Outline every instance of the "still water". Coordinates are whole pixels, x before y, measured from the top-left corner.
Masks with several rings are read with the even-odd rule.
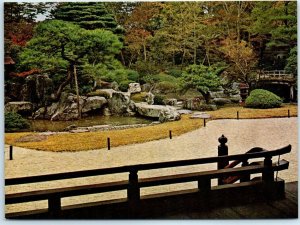
[[[98,125],[111,125],[115,126],[120,125],[144,124],[149,124],[154,121],[153,120],[149,120],[144,118],[136,117],[112,116],[88,116],[90,117],[83,118],[79,120],[67,121],[61,121],[39,120],[31,120],[29,121],[31,125],[30,127],[30,131],[35,131],[39,132],[48,131],[62,131],[67,127],[71,125],[76,125],[74,126],[82,127]]]

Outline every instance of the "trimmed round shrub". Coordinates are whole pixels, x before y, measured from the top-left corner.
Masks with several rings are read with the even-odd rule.
[[[282,103],[282,99],[280,97],[273,93],[269,91],[262,89],[256,89],[252,91],[251,91],[250,95],[247,98],[245,102],[245,107],[252,108],[262,108],[260,109],[273,108],[280,107]]]
[[[134,81],[130,80],[123,80],[125,81],[121,81],[119,84],[119,90],[123,92],[127,92],[128,88],[129,88],[129,84],[132,83],[136,83]]]
[[[127,70],[128,76],[127,74],[128,80],[131,80],[137,82],[139,81],[139,75],[137,71],[131,70]]]
[[[23,129],[29,128],[30,126],[29,122],[25,119],[19,114],[18,113],[8,112],[9,113],[5,113],[5,132],[9,132],[16,131]]]

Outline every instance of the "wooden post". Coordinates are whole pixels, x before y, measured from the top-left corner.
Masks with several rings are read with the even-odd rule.
[[[169,138],[172,139],[172,132],[173,131],[169,130]]]
[[[249,174],[242,176],[242,178],[240,180],[240,182],[245,182],[250,181],[250,174]],[[242,167],[246,166],[250,165],[249,164],[248,160],[246,160],[242,162]]]
[[[265,196],[268,198],[273,198],[275,193],[276,193],[276,190],[274,190],[273,185],[272,185],[274,181],[274,173],[271,169],[272,165],[272,157],[265,157],[264,164],[265,168],[266,167],[264,172],[262,174],[262,179],[264,183],[264,188]]]
[[[129,174],[129,178],[128,195],[128,200],[131,202],[136,202],[140,200],[140,190],[138,184],[138,171],[134,170],[131,170]]]
[[[13,160],[13,147],[11,144],[9,147],[9,160]]]
[[[200,179],[202,180],[198,180],[198,188],[201,193],[205,195],[209,193],[211,189],[211,180],[209,179]]]
[[[206,118],[203,118],[204,127],[206,127]]]
[[[61,201],[60,197],[56,196],[51,196],[50,198],[49,196],[48,203],[48,209],[49,213],[53,216],[57,216],[61,210]]]
[[[290,118],[290,110],[288,108],[288,118]]]
[[[272,164],[272,157],[265,157],[264,162],[264,166],[267,167],[265,171],[264,171],[262,175],[262,179],[267,183],[275,181],[274,180],[274,172],[270,169],[267,168],[271,168]]]
[[[227,156],[228,154],[228,146],[226,144],[228,139],[223,135],[218,139],[218,140],[220,144],[218,147],[218,156]],[[229,163],[229,161],[227,160],[222,160],[224,161],[219,161],[217,165],[217,169],[222,169],[228,165]],[[222,179],[224,178],[219,178],[218,181],[218,185],[222,185],[223,183]]]
[[[239,111],[237,111],[237,120],[239,120]]]
[[[131,170],[129,174],[129,183],[127,193],[127,197],[129,204],[128,211],[129,209],[128,214],[129,218],[137,217],[138,216],[139,206],[140,194],[140,190],[138,182],[138,171],[134,170]]]
[[[107,147],[109,151],[110,149],[110,138],[108,136],[107,141]]]

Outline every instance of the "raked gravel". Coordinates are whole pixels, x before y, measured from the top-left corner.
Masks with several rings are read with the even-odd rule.
[[[292,153],[280,157],[289,161],[290,165],[288,170],[279,172],[278,176],[284,179],[288,182],[298,180],[298,137],[297,118],[292,118],[261,119],[225,120],[214,120],[207,123],[205,127],[196,130],[171,139],[165,139],[138,144],[115,147],[113,145],[113,140],[110,141],[112,145],[111,150],[103,149],[75,152],[53,152],[39,151],[14,147],[13,160],[8,160],[8,146],[5,146],[5,178],[26,176],[92,169],[102,168],[145,163],[187,159],[215,156],[217,155],[218,139],[223,133],[228,139],[229,154],[241,154],[254,147],[262,147],[268,150],[273,150],[291,144],[292,146]],[[29,190],[36,190],[46,188],[52,188],[70,186],[76,184],[88,184],[102,182],[107,182],[128,179],[128,174],[123,174],[111,175],[78,179],[73,179],[26,185],[11,186],[5,187],[5,193],[21,192]],[[126,191],[115,192],[68,198],[61,200],[63,205],[117,198],[126,196]],[[139,177],[166,175],[175,171],[179,173],[189,172],[216,168],[215,163],[203,166],[195,166],[139,172]],[[146,188],[141,190],[142,195],[156,192],[177,190],[193,188],[197,187],[196,181],[191,183],[165,186],[153,188]],[[42,201],[40,202],[19,204],[6,206],[6,212],[20,211],[47,207],[47,202]]]

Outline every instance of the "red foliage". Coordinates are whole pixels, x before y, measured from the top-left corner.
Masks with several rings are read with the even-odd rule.
[[[38,69],[30,69],[32,70],[22,72],[20,73],[11,73],[10,75],[16,76],[19,77],[26,77],[33,74],[40,73],[40,70]]]

